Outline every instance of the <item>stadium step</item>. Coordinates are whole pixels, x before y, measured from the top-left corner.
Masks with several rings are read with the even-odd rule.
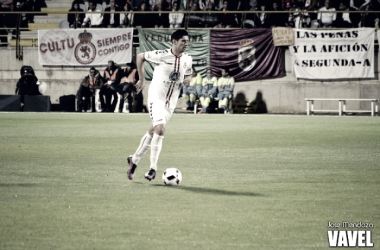
[[[29,23],[28,26],[29,30],[32,31],[37,31],[43,29],[59,29],[59,23]]]
[[[35,16],[34,18],[34,22],[37,23],[41,24],[44,23],[57,23],[59,24],[62,20],[66,20],[67,19],[66,16],[60,16],[62,15],[56,16],[49,15],[47,16]]]
[[[57,7],[53,8],[41,8],[41,11],[48,14],[48,16],[62,16],[67,17],[67,13],[70,9],[70,7]]]

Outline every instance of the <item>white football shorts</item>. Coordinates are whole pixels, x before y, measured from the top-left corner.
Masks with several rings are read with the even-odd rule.
[[[165,101],[153,99],[148,101],[148,107],[150,116],[153,126],[153,127],[160,124],[166,124],[170,119],[175,109],[171,109],[166,106],[168,105],[165,105]]]

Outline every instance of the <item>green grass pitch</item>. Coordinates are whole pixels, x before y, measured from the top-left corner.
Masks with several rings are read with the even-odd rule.
[[[133,182],[127,179],[127,157],[135,151],[150,122],[148,114],[8,113],[0,113],[0,249],[182,249],[329,249],[328,236],[328,222],[339,223],[345,221],[374,223],[374,228],[370,229],[375,250],[380,244],[380,117],[358,116],[226,115],[197,115],[175,114],[167,126],[156,179],[148,183],[143,177],[149,166],[149,151],[140,162]],[[161,180],[163,169],[177,167],[184,177],[179,187],[166,187]],[[355,230],[342,227],[338,230]]]

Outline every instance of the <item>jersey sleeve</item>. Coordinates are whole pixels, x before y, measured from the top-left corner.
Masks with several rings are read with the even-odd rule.
[[[160,64],[162,55],[164,54],[159,52],[161,51],[157,50],[153,50],[155,51],[150,51],[144,52],[144,59],[149,62],[155,63],[156,64]]]

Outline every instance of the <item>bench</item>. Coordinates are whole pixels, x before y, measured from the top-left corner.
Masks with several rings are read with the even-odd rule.
[[[194,114],[198,114],[196,113],[201,110],[202,106],[201,107],[200,101],[198,98],[195,102],[194,107]],[[233,112],[232,106],[233,98],[231,98],[228,103],[228,111],[226,110],[225,109],[224,114],[230,113],[231,115]],[[212,108],[214,106],[218,107],[219,98],[214,98],[211,102],[209,106],[209,108]],[[215,109],[217,109],[216,107]]]
[[[306,110],[307,115],[313,114],[315,112],[338,112],[339,116],[341,116],[348,112],[357,113],[365,113],[370,112],[372,117],[373,116],[378,113],[378,105],[379,99],[362,99],[340,98],[305,98],[304,100],[305,100],[307,105]],[[346,107],[346,102],[349,101],[358,101],[371,102],[371,110],[347,110]],[[314,101],[337,101],[338,103],[338,110],[318,110],[314,109]]]

